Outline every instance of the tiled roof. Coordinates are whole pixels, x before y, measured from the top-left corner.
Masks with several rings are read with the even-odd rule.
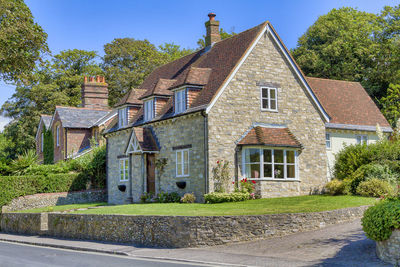
[[[291,147],[302,148],[300,143],[289,130],[288,128],[278,127],[280,128],[275,128],[256,126],[249,131],[238,143],[238,145],[264,145],[280,147]]]
[[[261,31],[266,27],[267,21],[255,27],[238,34],[230,38],[225,39],[216,43],[210,48],[203,49],[157,68],[149,75],[139,87],[139,89],[146,89],[147,91],[141,98],[154,94],[170,96],[173,93],[168,89],[187,83],[192,84],[205,85],[191,105],[191,108],[202,107],[206,107],[210,102],[218,90],[245,54],[248,49]],[[169,117],[169,113],[173,113],[172,108],[173,102],[171,97],[159,115],[160,118]],[[143,118],[143,107],[135,118]]]
[[[143,89],[135,89],[137,88],[133,89],[122,98],[116,105],[116,107],[121,106],[127,104],[139,105],[143,104],[143,101],[139,99],[147,90]]]
[[[377,123],[382,127],[390,127],[388,122],[360,83],[356,82],[343,81],[308,77],[306,79],[318,99],[328,114],[331,118],[329,122],[331,124],[343,124],[372,126],[376,126]]]
[[[52,117],[53,116],[43,114],[42,113],[41,118],[47,130],[48,129],[49,129]]]
[[[110,110],[106,110],[94,109],[84,108],[66,107],[56,106],[56,112],[58,113],[63,126],[63,127],[68,128],[90,128],[103,117],[110,113]]]
[[[160,150],[158,146],[155,138],[150,128],[134,127],[133,129],[135,133],[137,140],[139,143],[140,147],[143,152],[148,151],[158,151]]]

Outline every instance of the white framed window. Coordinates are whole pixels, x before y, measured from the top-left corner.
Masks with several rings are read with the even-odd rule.
[[[283,149],[261,148],[253,147],[255,148],[244,148],[242,154],[242,161],[243,174],[246,178],[255,179],[264,179],[268,180],[285,179],[290,179],[294,180],[298,179],[298,166],[297,151],[293,149]]]
[[[184,112],[186,109],[186,89],[184,89],[182,90],[176,91],[174,96],[175,102],[175,114],[178,114]]]
[[[128,181],[129,179],[129,162],[128,158],[124,158],[119,160],[120,174],[120,181]]]
[[[56,129],[56,143],[57,147],[60,146],[60,126],[57,126]]]
[[[189,149],[183,149],[181,150],[177,150],[176,153],[176,177],[184,177],[189,176]]]
[[[120,128],[126,126],[128,124],[127,115],[127,108],[123,108],[118,110],[119,127]]]
[[[331,135],[330,133],[326,133],[325,137],[326,135],[326,147],[327,149],[331,149]]]
[[[150,100],[145,101],[144,106],[144,120],[147,121],[148,121],[154,118],[154,99],[150,99]]]
[[[368,142],[368,136],[366,135],[356,135],[356,138],[357,144],[367,144]]]
[[[41,136],[41,152],[45,151],[44,150],[44,134],[42,131]]]
[[[278,111],[277,94],[277,88],[261,87],[261,110],[270,111]]]

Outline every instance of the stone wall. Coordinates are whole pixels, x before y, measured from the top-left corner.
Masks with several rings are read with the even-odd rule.
[[[196,113],[172,119],[148,124],[144,127],[151,127],[160,147],[160,152],[155,154],[156,159],[166,159],[166,164],[162,174],[156,168],[156,193],[162,192],[177,192],[181,195],[188,192],[195,193],[197,201],[202,201],[205,190],[205,173],[204,168],[205,164],[204,145],[204,118],[200,113]],[[111,133],[108,137],[107,165],[108,171],[107,177],[108,193],[108,202],[114,204],[124,204],[129,196],[129,182],[132,182],[132,197],[134,202],[140,202],[140,196],[146,191],[146,154],[130,154],[130,161],[131,177],[130,181],[120,181],[119,160],[126,157],[125,152],[129,142],[132,129],[127,129],[115,133]],[[189,149],[189,176],[185,177],[176,177],[176,150],[180,147],[184,147]],[[179,180],[186,182],[186,188],[182,189],[178,188],[176,184]],[[118,185],[126,185],[126,191],[122,192],[118,189]]]
[[[72,192],[50,193],[37,194],[25,196],[14,199],[6,206],[2,206],[2,212],[8,212],[12,211],[23,210],[46,207],[51,206],[61,205],[76,204],[96,202],[107,202],[107,195],[106,190],[86,190],[88,191]]]
[[[1,216],[1,223],[0,221],[1,228],[0,228],[2,232],[11,233],[23,234],[32,235],[36,235],[40,234],[41,228],[41,220],[42,215],[39,213],[2,213]]]
[[[258,215],[250,216],[142,216],[116,215],[72,214],[48,213],[47,235],[65,238],[127,243],[139,245],[165,247],[193,247],[218,245],[233,242],[249,241],[293,234],[299,232],[314,230],[330,225],[353,220],[362,216],[367,207],[365,206],[329,211],[310,213]],[[19,213],[7,214],[2,215],[1,222],[4,230],[8,232],[20,232],[19,225],[21,225],[21,231],[27,231],[27,227],[32,227],[32,233],[39,229],[40,221],[38,221],[40,214],[32,215]],[[32,216],[32,223],[26,224],[31,219],[24,216]]]
[[[384,241],[377,241],[376,244],[376,252],[378,257],[385,262],[393,264],[395,266],[399,266],[400,262],[400,230],[398,229],[393,231],[389,239]]]
[[[258,187],[262,197],[292,196],[308,194],[319,190],[327,181],[327,158],[325,146],[325,128],[323,120],[303,86],[300,82],[282,53],[281,53],[269,34],[264,34],[225,89],[210,111],[208,120],[209,130],[209,163],[210,191],[214,190],[211,171],[216,165],[217,160],[229,160],[233,165],[236,143],[253,124],[275,124],[286,125],[289,129],[300,142],[304,148],[300,151],[298,159],[299,175],[299,181],[276,181],[258,180]],[[261,110],[261,86],[277,87],[278,112]],[[230,176],[234,177],[233,168]],[[241,167],[241,159],[239,158],[239,167]],[[239,176],[243,171],[239,169]]]

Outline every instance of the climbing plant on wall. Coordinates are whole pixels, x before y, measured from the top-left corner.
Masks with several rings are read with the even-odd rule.
[[[44,129],[44,144],[43,150],[44,160],[44,164],[53,164],[54,162],[54,144],[52,132],[53,131],[49,130]]]

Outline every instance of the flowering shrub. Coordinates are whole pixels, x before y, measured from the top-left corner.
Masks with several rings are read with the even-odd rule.
[[[252,194],[254,195],[256,181],[252,180],[251,181],[246,178],[244,178],[239,181],[239,188],[235,188],[235,192],[239,192]],[[233,183],[234,185],[234,182]]]
[[[194,203],[196,199],[195,195],[193,194],[195,193],[185,193],[183,197],[181,198],[181,202],[184,203]]]

